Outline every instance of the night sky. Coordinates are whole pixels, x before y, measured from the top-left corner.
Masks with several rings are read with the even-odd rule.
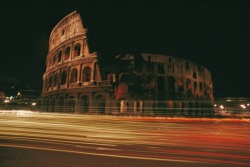
[[[215,98],[226,97],[250,97],[250,84],[249,44],[250,36],[249,32],[250,28],[250,4],[248,1],[234,0],[220,1],[204,0],[191,1],[185,0],[161,0],[129,0],[123,1],[91,0],[87,1],[81,0],[65,0],[49,2],[45,1],[22,1],[9,1],[1,4],[0,8],[1,18],[1,44],[0,75],[11,76],[18,78],[23,85],[30,85],[30,88],[38,89],[42,89],[42,76],[45,70],[45,62],[48,50],[48,42],[50,33],[56,24],[64,17],[68,14],[76,10],[81,14],[84,26],[88,31],[87,37],[91,52],[97,51],[105,57],[111,57],[121,53],[143,52],[165,54],[189,60],[202,65],[208,68],[212,74]]]

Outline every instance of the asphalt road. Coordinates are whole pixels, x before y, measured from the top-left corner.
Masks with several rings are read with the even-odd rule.
[[[250,166],[250,119],[220,119],[198,118],[175,118],[153,117],[132,117],[89,115],[79,115],[48,113],[43,113],[27,111],[0,111],[0,167],[83,167],[169,167],[181,166],[190,167],[220,167]]]

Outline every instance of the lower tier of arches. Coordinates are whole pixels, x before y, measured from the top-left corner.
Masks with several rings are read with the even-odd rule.
[[[107,114],[140,115],[155,115],[178,116],[200,116],[202,117],[213,116],[214,113],[213,108],[213,103],[209,100],[174,100],[170,99],[166,100],[142,99],[138,98],[124,98],[124,97],[117,99],[111,94],[106,92],[102,92],[94,93],[90,93],[58,94],[51,96],[44,96],[41,101],[41,108],[43,111],[50,112],[73,113],[78,114],[89,114],[93,113],[98,114]]]

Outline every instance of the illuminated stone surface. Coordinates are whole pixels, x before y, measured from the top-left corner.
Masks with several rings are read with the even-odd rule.
[[[117,55],[113,61],[106,60],[101,57],[95,52],[90,54],[86,34],[87,30],[84,27],[79,13],[74,11],[62,19],[55,27],[51,33],[49,41],[49,51],[46,61],[46,70],[43,76],[43,110],[47,111],[83,113],[121,113],[126,114],[173,115],[209,115],[213,112],[204,109],[211,109],[213,98],[213,88],[211,75],[207,68],[190,61],[166,55],[144,53],[140,53]],[[199,111],[191,109],[193,108],[202,108]]]

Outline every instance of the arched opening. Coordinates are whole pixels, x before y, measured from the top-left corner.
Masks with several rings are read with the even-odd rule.
[[[168,100],[167,103],[167,111],[165,112],[167,116],[168,115],[174,116],[176,114],[175,111],[175,101],[171,100]]]
[[[172,100],[168,100],[168,108],[174,108],[174,101]]]
[[[64,56],[64,60],[68,60],[70,56],[70,47],[68,47],[65,49]]]
[[[197,96],[198,96],[198,92],[199,94],[198,89],[197,82],[195,80],[194,83],[194,95]]]
[[[52,76],[50,76],[49,79],[49,88],[52,87]]]
[[[77,69],[73,69],[71,72],[70,79],[70,83],[76,83],[77,81],[77,76],[78,72]]]
[[[194,107],[193,102],[189,102],[188,105],[188,116],[193,116],[193,111]]]
[[[105,98],[101,95],[100,95],[96,97],[97,112],[101,114],[105,113]]]
[[[85,67],[82,72],[82,82],[89,82],[91,78],[91,68],[89,67]]]
[[[203,86],[202,82],[199,82],[199,85],[200,95],[204,96],[203,95]]]
[[[88,96],[82,96],[80,99],[80,112],[89,112],[89,101]]]
[[[55,99],[53,98],[52,97],[49,101],[49,112],[54,112],[55,110]]]
[[[201,116],[204,116],[205,104],[203,103],[201,103],[200,112]]]
[[[193,72],[193,78],[196,79],[197,77],[197,76],[196,72]]]
[[[178,95],[179,97],[183,97],[184,90],[183,83],[181,80],[178,80],[177,84],[178,86]]]
[[[59,112],[63,112],[64,106],[64,97],[59,97],[58,102],[57,111]]]
[[[168,91],[171,98],[173,98],[175,94],[175,78],[173,77],[168,77]]]
[[[158,100],[164,100],[165,98],[165,81],[164,77],[160,76],[162,77],[158,77],[157,86],[158,84]]]
[[[54,87],[58,85],[58,75],[57,72],[54,76]]]
[[[68,112],[73,113],[75,109],[75,101],[76,101],[74,97],[75,96],[69,96],[67,99],[67,104],[65,110],[66,108],[66,112]]]
[[[184,111],[185,105],[183,101],[179,101],[178,104],[178,113],[177,111],[178,115],[183,116],[184,116]]]
[[[60,82],[61,80],[60,85],[62,85],[66,84],[67,74],[66,70],[65,72],[64,70],[61,74],[61,78]]]
[[[200,115],[200,109],[201,111],[200,106],[198,102],[195,102],[195,104],[194,113],[196,117]]]
[[[192,96],[192,85],[190,79],[187,79],[186,85],[187,91],[187,96],[190,97]]]
[[[62,51],[59,51],[58,56],[58,63],[60,63],[62,59]]]
[[[79,43],[75,45],[74,48],[74,57],[76,57],[80,55],[81,51],[81,45]]]

